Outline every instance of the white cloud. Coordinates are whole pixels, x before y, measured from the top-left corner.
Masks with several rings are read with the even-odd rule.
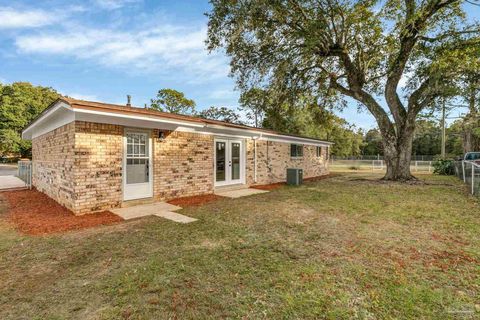
[[[150,72],[159,74],[169,75],[179,69],[188,76],[187,82],[200,82],[207,78],[224,77],[228,75],[229,68],[225,57],[220,54],[208,55],[205,47],[206,29],[188,29],[165,25],[157,28],[150,28],[145,31],[141,30],[122,31],[105,29],[78,28],[61,32],[47,32],[30,35],[19,36],[16,40],[16,46],[21,52],[35,54],[46,54],[67,56],[90,61],[109,67],[126,69],[131,72]]]
[[[94,0],[94,3],[100,7],[104,9],[111,10],[113,10],[121,8],[127,5],[129,5],[141,2],[141,0]]]
[[[209,98],[216,99],[223,99],[223,100],[227,99],[231,99],[238,98],[238,93],[231,89],[219,89],[213,91],[209,94]]]
[[[40,27],[52,24],[54,21],[55,16],[47,11],[34,9],[30,10],[18,10],[11,8],[8,7],[4,8],[0,8],[0,29],[28,28],[33,28]]]

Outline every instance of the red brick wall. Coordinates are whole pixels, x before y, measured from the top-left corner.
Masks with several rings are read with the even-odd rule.
[[[290,143],[286,143],[260,140],[257,143],[257,184],[267,184],[286,181],[286,168],[300,168],[304,170],[304,178],[310,178],[328,174],[327,147],[322,147],[321,157],[317,157],[316,152],[316,146],[308,145],[303,145],[303,157],[293,159],[290,155]],[[255,184],[254,161],[254,140],[248,140],[247,145],[247,183],[252,185]]]
[[[74,188],[74,148],[75,128],[73,122],[33,139],[32,144],[33,171],[32,175],[33,185],[39,190],[55,200],[59,203],[72,210],[74,209],[74,201],[75,197]]]
[[[78,121],[66,125],[33,140],[33,153],[34,167],[33,182],[37,188],[76,213],[80,214],[109,209],[120,206],[123,200],[122,179],[124,126],[82,122]],[[158,130],[152,130],[153,148],[153,176],[154,198],[158,200],[166,200],[174,198],[212,193],[214,189],[214,136],[187,132],[165,132],[164,140],[158,139]],[[290,158],[290,143],[268,142],[263,140],[257,142],[257,184],[267,184],[286,180],[286,168],[290,167],[303,168],[305,178],[328,174],[328,164],[326,160],[326,148],[322,148],[323,153],[321,157],[316,157],[316,147],[304,145],[304,156],[299,159]],[[246,184],[254,184],[254,140],[246,139]]]
[[[122,189],[123,134],[123,127],[116,125],[92,123],[77,121],[75,123],[74,180],[76,198],[75,199],[75,213],[83,213],[104,210],[120,206],[123,198]]]
[[[153,163],[154,167],[154,197],[159,200],[166,200],[174,198],[213,193],[213,182],[214,143],[213,136],[195,133],[164,131],[165,137],[163,141],[157,138],[159,133],[156,129],[153,134],[154,138],[153,142],[154,158]]]

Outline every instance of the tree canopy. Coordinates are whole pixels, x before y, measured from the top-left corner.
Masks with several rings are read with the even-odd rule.
[[[242,124],[241,117],[235,110],[225,107],[220,107],[212,106],[207,109],[204,109],[196,115],[202,118],[223,121],[233,123]]]
[[[6,156],[19,154],[24,157],[29,156],[31,149],[31,142],[22,140],[21,135],[21,131],[36,117],[46,108],[60,96],[54,89],[47,87],[35,86],[26,82],[18,82],[8,85],[4,85],[0,84],[0,155]]]
[[[186,98],[183,92],[178,91],[173,89],[162,89],[158,91],[156,98],[151,99],[151,108],[159,111],[180,114],[191,115],[195,114],[195,104],[194,100]]]
[[[320,106],[345,105],[344,97],[353,98],[373,115],[377,122],[381,134],[387,169],[385,179],[402,180],[411,179],[410,164],[416,119],[421,111],[436,103],[436,98],[458,74],[454,72],[446,72],[444,61],[459,61],[463,57],[471,55],[480,44],[478,24],[467,24],[467,14],[460,0],[396,0],[382,1],[316,0],[247,0],[243,1],[211,0],[214,9],[209,13],[208,46],[211,51],[222,47],[230,58],[231,70],[242,90],[247,91],[253,87],[261,87],[276,93],[276,101],[295,100],[306,94],[317,98]]]

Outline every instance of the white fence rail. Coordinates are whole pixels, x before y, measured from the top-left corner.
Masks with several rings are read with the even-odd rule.
[[[330,162],[330,169],[339,169],[362,170],[381,171],[386,170],[385,160],[338,160],[332,159]],[[411,172],[433,172],[432,161],[411,161]]]
[[[21,160],[19,161],[18,162],[18,170],[17,174],[18,178],[25,182],[25,184],[30,190],[32,187],[32,162],[28,160]]]

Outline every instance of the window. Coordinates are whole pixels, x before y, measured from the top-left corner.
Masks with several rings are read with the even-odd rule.
[[[322,149],[322,147],[317,146],[316,149],[316,155],[317,157],[321,157]]]
[[[291,157],[302,157],[303,155],[303,145],[291,144]]]

